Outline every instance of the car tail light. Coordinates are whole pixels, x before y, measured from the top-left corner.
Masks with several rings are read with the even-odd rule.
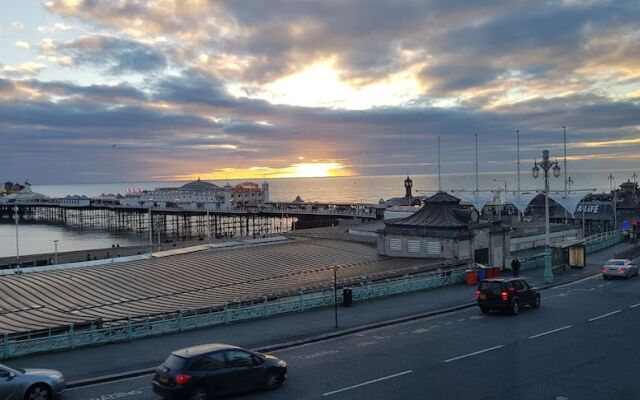
[[[476,298],[479,298],[480,296],[480,290],[476,290]]]
[[[601,273],[606,273],[606,268],[603,267],[601,270]]]
[[[191,376],[187,374],[183,374],[181,373],[176,376],[176,384],[181,385],[183,385],[187,383],[191,380]]]
[[[620,270],[618,270],[622,273],[623,273],[625,272],[625,268],[620,268]]]
[[[507,301],[508,299],[509,293],[506,291],[502,291],[501,294],[502,300]]]

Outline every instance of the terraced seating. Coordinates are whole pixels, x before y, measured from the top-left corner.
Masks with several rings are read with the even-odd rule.
[[[436,267],[438,263],[425,260],[389,259],[377,255],[375,248],[363,244],[321,239],[312,239],[240,249],[219,249],[190,254],[81,269],[52,271],[0,277],[0,332],[15,333],[59,328],[67,325],[171,313],[181,309],[186,310],[223,306],[228,301],[249,301],[267,296],[272,297],[332,285],[332,276],[329,267],[335,264],[342,266],[339,274],[342,281],[350,283],[368,279],[373,275],[398,271],[418,265],[424,268]]]

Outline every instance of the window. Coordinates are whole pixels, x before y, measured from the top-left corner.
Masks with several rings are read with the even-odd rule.
[[[529,289],[529,288],[528,284],[524,281],[520,280],[514,282],[514,287],[515,285],[516,290],[520,291]]]
[[[408,243],[408,251],[411,252],[416,253],[420,253],[420,241],[416,240],[409,240]]]
[[[398,239],[392,238],[393,239],[389,239],[389,244],[390,250],[395,250],[399,251],[402,249],[401,240],[402,239]]]
[[[169,369],[174,371],[176,370],[180,370],[185,364],[186,360],[183,358],[172,354],[167,358],[163,364],[163,366]]]
[[[227,361],[226,366],[229,367],[244,367],[253,365],[253,358],[251,354],[243,351],[235,350],[230,350],[226,352]]]
[[[190,369],[196,371],[214,370],[222,368],[225,366],[225,360],[224,353],[219,352],[213,354],[207,355],[201,358],[194,362]]]

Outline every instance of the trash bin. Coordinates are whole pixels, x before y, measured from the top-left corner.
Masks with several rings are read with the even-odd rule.
[[[343,306],[346,307],[351,307],[353,304],[353,292],[351,287],[344,287],[343,290]]]
[[[487,268],[479,267],[477,269],[478,280],[486,279],[487,277]]]
[[[488,269],[488,273],[487,277],[490,278],[499,278],[500,276],[500,268],[496,267],[491,267]]]
[[[465,271],[466,275],[466,284],[469,285],[476,285],[478,281],[478,275],[476,271],[472,269],[469,269]]]

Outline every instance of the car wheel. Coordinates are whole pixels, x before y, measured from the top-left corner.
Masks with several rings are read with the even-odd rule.
[[[206,390],[205,389],[201,387],[197,387],[190,392],[188,399],[191,400],[207,400],[209,397]]]
[[[273,390],[277,388],[281,385],[282,381],[281,382],[280,374],[276,372],[268,372],[266,376],[264,384],[264,388],[267,390]]]
[[[519,301],[516,299],[511,302],[511,314],[516,315],[518,315],[520,310]]]
[[[481,307],[480,308],[481,313],[486,314],[488,314],[490,310],[488,309],[490,308],[486,307],[483,306]]]
[[[541,298],[540,294],[536,294],[536,296],[533,304],[533,308],[539,308],[541,304]]]
[[[25,400],[52,400],[52,391],[50,387],[44,384],[35,384],[28,389],[25,394]]]

